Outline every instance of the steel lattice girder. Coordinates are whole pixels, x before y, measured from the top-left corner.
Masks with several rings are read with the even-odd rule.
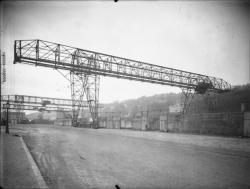
[[[12,103],[11,109],[20,110],[34,110],[34,111],[38,110],[42,108],[49,111],[72,111],[72,103],[74,103],[74,100],[68,99],[55,98],[47,97],[32,96],[26,95],[3,95],[2,94],[1,99],[3,102],[7,102],[8,101],[11,105]],[[88,103],[86,101],[82,101],[82,107],[88,107]]]
[[[72,111],[71,108],[64,108],[53,106],[46,107],[37,105],[21,104],[12,103],[8,104],[10,105],[9,109],[14,110],[20,111],[21,110],[38,111],[49,111],[70,112]],[[3,109],[7,109],[4,107],[3,105]]]
[[[66,70],[73,72],[76,74],[93,74],[140,81],[154,83],[179,87],[183,88],[192,89],[200,93],[204,93],[207,89],[208,91],[221,92],[229,91],[231,88],[230,84],[220,78],[213,77],[180,70],[151,64],[133,60],[91,51],[54,43],[41,40],[16,40],[14,47],[14,63],[24,63],[57,69]],[[71,59],[77,59],[78,64],[73,64]],[[93,64],[89,64],[92,60]]]
[[[73,102],[73,100],[69,99],[54,98],[48,97],[30,96],[28,95],[2,95],[1,98],[1,100],[6,102],[8,101],[12,103],[30,104],[48,105],[50,106],[51,105],[59,107],[71,107]],[[84,102],[84,106],[87,106],[87,104],[88,103]]]

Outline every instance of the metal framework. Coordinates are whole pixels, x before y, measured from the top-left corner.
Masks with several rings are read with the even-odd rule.
[[[70,99],[62,99],[58,98],[42,97],[35,96],[21,95],[2,95],[1,97],[1,101],[7,103],[8,101],[10,105],[9,109],[11,110],[15,110],[17,113],[17,118],[20,122],[21,121],[22,113],[25,109],[26,112],[27,110],[34,111],[55,111],[72,112],[72,105],[73,101]],[[87,103],[85,102],[84,101],[83,107],[87,107]]]
[[[76,124],[78,115],[81,108],[84,95],[87,100],[95,128],[98,127],[98,114],[99,92],[99,76],[106,76],[126,79],[172,86],[179,87],[188,91],[194,91],[197,93],[203,94],[207,91],[220,92],[218,93],[229,91],[231,88],[230,84],[220,78],[213,77],[181,70],[155,65],[143,62],[106,54],[63,45],[42,40],[16,40],[14,46],[14,63],[24,63],[61,70],[65,70],[69,72],[70,77],[69,78],[71,85],[71,96],[75,103],[72,105],[73,111],[73,123]],[[186,98],[190,95],[184,95]]]
[[[10,105],[9,109],[14,110],[21,110],[21,111],[17,112],[21,114],[22,111],[22,110],[39,111],[57,111],[62,112],[60,111],[66,112],[70,112],[72,111],[71,108],[60,108],[56,106],[51,106],[47,107],[36,105],[28,105],[26,104],[17,106],[17,104],[15,103],[10,103]],[[4,106],[3,109],[5,109]]]
[[[191,89],[187,88],[182,88],[182,97],[181,95],[182,100],[181,98],[182,105],[183,109],[182,107],[182,111],[181,113],[183,119],[184,117],[184,116],[187,112],[190,106],[191,102],[192,101],[195,94],[195,91]]]
[[[68,108],[72,106],[72,100],[70,99],[68,99],[55,98],[47,97],[31,96],[27,95],[2,95],[1,97],[2,101],[6,102],[8,101],[11,103],[28,104],[37,104],[43,106],[48,106],[46,107],[53,105],[51,106],[64,107],[68,107]],[[85,103],[84,105],[86,106],[86,102],[83,103]]]

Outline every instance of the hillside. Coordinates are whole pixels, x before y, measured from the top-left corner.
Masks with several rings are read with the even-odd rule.
[[[207,96],[209,95],[195,95],[192,101],[189,111],[190,113],[205,112],[237,112],[241,111],[241,104],[246,103],[249,110],[250,96],[250,84],[246,85],[238,86],[234,86],[230,92],[223,93],[219,94],[210,94],[208,99]],[[139,111],[143,111],[148,110],[149,112],[156,111],[168,111],[169,107],[176,104],[181,103],[181,93],[169,93],[165,94],[160,94],[152,96],[146,97],[144,96],[136,99],[132,99],[119,102],[118,101],[104,105],[103,112],[120,112],[124,115],[126,115],[130,117],[135,115]]]
[[[230,92],[219,94],[211,94],[210,99],[214,103],[213,108],[209,107],[209,103],[204,95],[196,95],[192,101],[189,111],[189,113],[219,112],[241,112],[241,103],[246,103],[246,109],[250,110],[249,103],[250,105],[250,84],[239,86],[234,86]],[[121,112],[123,116],[131,117],[135,117],[138,113],[142,111],[155,112],[167,112],[169,109],[169,107],[181,103],[181,93],[168,93],[166,94],[159,94],[147,97],[144,96],[136,99],[131,99],[119,102],[118,101],[108,104],[104,104],[104,106],[101,110],[101,112]],[[52,121],[56,119],[56,112],[38,112],[26,115],[29,120],[37,120],[41,119],[48,120]]]
[[[144,110],[153,111],[157,111],[161,110],[163,111],[167,111],[169,106],[173,105],[179,102],[180,100],[180,94],[173,93],[170,93],[166,94],[160,94],[147,97],[144,96],[136,99],[131,99],[119,102],[118,101],[104,105],[104,108],[101,110],[104,112],[121,112],[121,113],[129,116],[133,116],[139,111],[146,111]]]

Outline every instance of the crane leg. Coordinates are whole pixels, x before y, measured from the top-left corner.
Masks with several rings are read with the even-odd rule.
[[[83,73],[80,70],[79,72],[75,71],[70,71],[71,94],[73,102],[72,107],[73,112],[72,119],[72,124],[73,126],[77,126],[79,124],[77,120],[78,120],[79,112],[83,111],[84,103],[83,99],[85,98],[87,101],[91,118],[92,118],[92,128],[98,128],[98,114],[99,94],[99,90],[100,76],[96,74],[88,74],[87,72]],[[79,57],[79,52],[76,51],[74,55],[72,57],[72,64],[79,65],[83,63]],[[92,59],[86,61],[89,67],[97,66],[96,65],[97,63]]]
[[[182,88],[181,102],[182,104],[182,111],[181,113],[183,120],[188,111],[193,98],[194,98],[195,93],[194,90],[185,88]]]

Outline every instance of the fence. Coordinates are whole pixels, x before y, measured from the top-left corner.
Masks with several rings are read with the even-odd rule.
[[[101,125],[106,128],[129,128],[139,130],[159,130],[163,132],[173,132],[190,133],[218,135],[235,136],[250,136],[250,125],[249,127],[250,113],[248,112],[224,112],[220,113],[208,113],[194,114],[186,115],[184,119],[182,119],[179,113],[166,113],[159,115],[154,115],[149,113],[140,117],[131,118],[127,118],[119,116],[99,120]]]
[[[236,112],[232,113],[211,113],[195,114],[187,115],[184,120],[182,120],[176,115],[171,115],[170,113],[164,123],[164,118],[160,118],[162,121],[161,130],[163,131],[176,132],[193,133],[206,134],[219,135],[238,136],[242,136],[244,133],[243,124],[244,126],[244,113],[240,112]]]

